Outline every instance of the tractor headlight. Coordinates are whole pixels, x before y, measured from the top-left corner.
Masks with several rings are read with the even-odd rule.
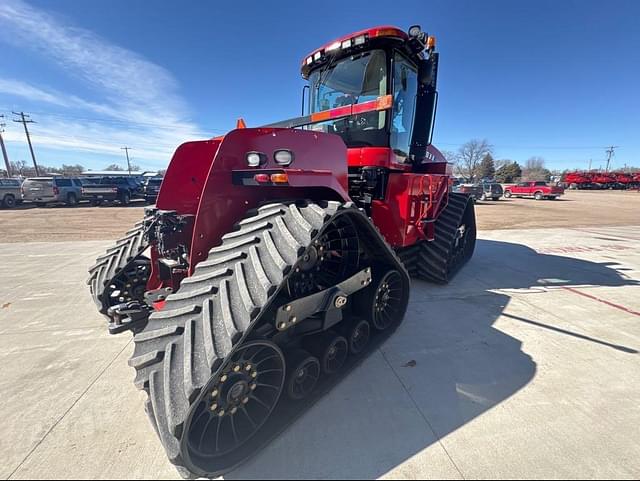
[[[267,159],[266,155],[260,152],[248,152],[246,155],[246,160],[249,167],[258,167],[265,164]]]
[[[294,159],[294,155],[292,151],[284,149],[274,151],[274,159],[276,163],[283,166],[287,166],[291,164]]]

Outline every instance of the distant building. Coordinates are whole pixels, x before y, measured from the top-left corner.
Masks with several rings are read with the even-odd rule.
[[[151,171],[132,171],[129,175],[129,171],[98,171],[88,170],[82,173],[82,177],[103,177],[107,176],[114,177],[155,177],[160,175],[157,172]]]

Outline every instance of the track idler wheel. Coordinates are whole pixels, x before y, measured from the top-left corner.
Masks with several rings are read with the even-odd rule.
[[[306,351],[302,350],[297,350],[290,355],[287,362],[289,372],[286,384],[286,391],[289,398],[295,401],[301,400],[305,398],[312,392],[316,385],[321,373],[321,366],[319,360]]]
[[[315,354],[319,359],[322,372],[327,375],[331,375],[337,373],[343,366],[347,358],[349,351],[349,346],[346,338],[331,331],[329,331],[310,338],[310,351]]]
[[[401,274],[396,270],[389,270],[369,288],[356,298],[356,308],[373,326],[377,331],[384,331],[403,318],[408,302],[408,291],[403,288],[403,283]]]
[[[341,333],[344,335],[348,342],[351,354],[357,355],[363,352],[370,341],[371,335],[371,328],[369,322],[365,320],[357,320],[348,324],[343,328],[341,329]]]
[[[277,345],[268,341],[253,341],[239,348],[222,372],[212,380],[201,395],[199,403],[187,427],[188,444],[192,454],[204,459],[222,456],[235,450],[252,438],[269,417],[277,404],[285,384],[285,358]]]

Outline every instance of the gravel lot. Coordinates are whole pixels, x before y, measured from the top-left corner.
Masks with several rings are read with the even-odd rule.
[[[640,224],[640,191],[568,191],[564,197],[555,201],[535,201],[531,199],[502,199],[497,202],[479,203],[477,207],[478,229],[483,230],[559,227],[618,226]],[[60,241],[85,240],[109,240],[118,238],[143,216],[144,203],[138,202],[128,207],[92,207],[87,204],[74,208],[52,206],[45,208],[36,208],[28,205],[12,210],[0,210],[1,242]]]

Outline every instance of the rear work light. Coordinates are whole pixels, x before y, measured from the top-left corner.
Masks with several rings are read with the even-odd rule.
[[[366,41],[366,35],[361,35],[359,36],[354,38],[354,45],[356,46],[363,45]]]
[[[335,42],[328,47],[326,48],[326,52],[328,52],[340,49],[341,47],[341,42],[337,41],[338,42]]]
[[[274,159],[276,163],[283,166],[287,166],[291,164],[294,159],[294,155],[292,151],[284,149],[274,151]]]
[[[252,167],[259,167],[265,164],[267,159],[266,154],[259,152],[248,152],[246,155],[247,166]]]

